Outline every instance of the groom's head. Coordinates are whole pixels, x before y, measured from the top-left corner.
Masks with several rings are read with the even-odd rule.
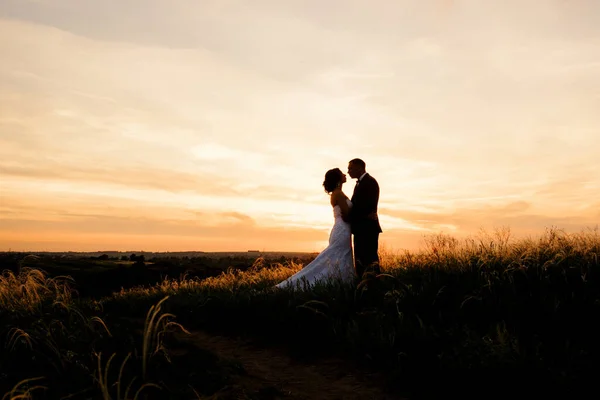
[[[355,179],[359,178],[362,174],[366,172],[366,165],[364,161],[358,158],[356,158],[349,161],[348,168],[348,174],[351,178]]]

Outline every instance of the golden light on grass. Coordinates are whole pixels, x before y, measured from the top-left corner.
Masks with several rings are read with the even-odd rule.
[[[28,267],[23,267],[18,274],[5,270],[0,277],[0,308],[11,311],[32,311],[40,306],[43,301],[59,302],[68,303],[71,301],[72,290],[70,286],[72,279],[68,277],[61,277],[49,278],[46,273],[39,269]]]
[[[600,229],[591,229],[575,233],[569,233],[556,229],[549,229],[543,234],[537,237],[521,238],[512,238],[508,227],[491,232],[481,231],[479,234],[460,240],[450,235],[442,234],[431,235],[426,237],[427,246],[418,252],[398,251],[382,245],[379,254],[382,273],[393,275],[395,270],[437,268],[459,270],[463,268],[472,268],[475,259],[480,265],[503,265],[507,263],[518,265],[532,259],[536,259],[542,255],[555,254],[554,259],[558,264],[563,258],[580,256],[585,257],[595,254],[600,258]],[[200,279],[191,279],[184,276],[180,279],[166,279],[154,287],[124,289],[112,296],[124,299],[135,298],[141,296],[162,294],[169,295],[181,292],[204,292],[223,291],[235,293],[241,290],[258,289],[267,289],[289,277],[301,269],[305,265],[293,262],[266,264],[264,259],[258,258],[253,266],[246,271],[230,269],[217,276]]]

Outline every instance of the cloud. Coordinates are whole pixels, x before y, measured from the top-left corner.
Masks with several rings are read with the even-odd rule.
[[[223,217],[228,218],[234,219],[232,220],[252,225],[256,224],[255,223],[254,219],[247,215],[241,213],[235,212],[226,212],[228,213],[223,213],[219,214]]]
[[[0,230],[0,240],[4,247],[16,249],[32,249],[33,244],[48,243],[36,249],[76,248],[90,250],[109,247],[116,250],[145,249],[150,247],[164,251],[189,250],[244,251],[248,248],[256,248],[277,251],[305,251],[316,248],[316,244],[326,240],[328,234],[314,228],[291,228],[281,227],[261,228],[255,227],[249,219],[234,218],[235,223],[211,224],[210,218],[207,223],[203,217],[197,220],[157,220],[149,218],[120,218],[109,215],[86,216],[72,215],[66,220],[52,221],[26,220],[3,218]],[[81,238],[86,238],[85,243],[78,243]]]
[[[490,229],[502,227],[509,227],[516,233],[529,233],[542,232],[544,228],[554,226],[572,231],[577,231],[583,228],[592,226],[597,223],[592,208],[586,212],[557,216],[534,213],[532,209],[533,205],[524,201],[517,201],[496,206],[489,205],[484,207],[458,208],[450,212],[421,212],[384,208],[379,211],[381,215],[400,219],[413,226],[420,227],[429,232],[440,230],[449,231],[453,233],[463,234],[485,228]]]
[[[225,181],[194,174],[169,170],[162,170],[149,167],[131,167],[127,168],[116,166],[99,167],[95,168],[87,166],[71,168],[67,166],[48,163],[43,166],[5,166],[0,163],[0,171],[5,177],[18,177],[50,181],[55,180],[72,182],[99,183],[109,184],[115,186],[119,185],[130,188],[144,188],[164,190],[170,192],[181,192],[186,191],[202,193],[208,193],[221,196],[239,196],[243,193],[234,189]]]

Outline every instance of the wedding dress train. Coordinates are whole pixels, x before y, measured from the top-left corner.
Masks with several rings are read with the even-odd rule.
[[[305,283],[312,285],[318,281],[325,280],[329,278],[338,278],[345,282],[351,282],[354,277],[354,271],[352,250],[350,225],[342,219],[341,207],[337,205],[333,208],[334,220],[334,224],[330,233],[329,242],[328,247],[323,250],[315,259],[301,270],[289,278],[276,285],[276,287],[281,288],[299,285],[303,287]],[[346,199],[349,207],[353,206],[350,200]]]

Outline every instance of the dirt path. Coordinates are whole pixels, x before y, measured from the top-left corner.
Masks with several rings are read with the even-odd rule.
[[[399,399],[383,392],[381,378],[374,375],[366,375],[357,370],[341,359],[321,359],[313,363],[298,362],[289,357],[285,352],[277,349],[260,347],[247,340],[211,335],[201,332],[194,332],[190,335],[182,336],[180,340],[190,343],[213,352],[222,358],[235,360],[242,364],[246,372],[235,378],[231,385],[214,395],[211,399],[265,399],[305,399],[344,400],[348,399],[377,400]]]

